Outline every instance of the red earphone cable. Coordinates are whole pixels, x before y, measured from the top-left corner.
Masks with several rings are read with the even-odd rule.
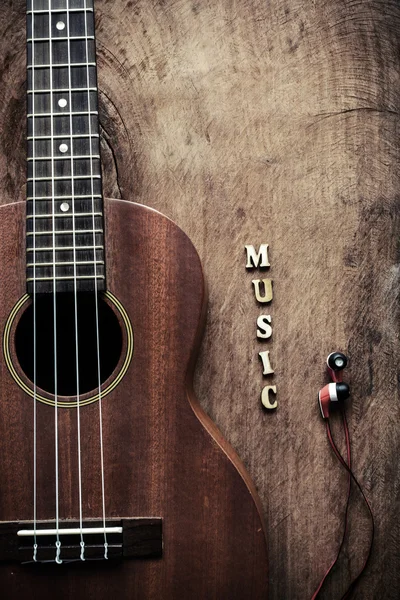
[[[371,520],[372,527],[371,532],[371,538],[367,556],[363,566],[359,573],[356,577],[350,584],[344,595],[342,596],[341,600],[346,600],[355,587],[365,570],[371,557],[375,531],[375,525],[372,510],[369,502],[364,493],[363,489],[351,469],[351,468],[346,462],[340,453],[333,439],[329,421],[327,421],[327,433],[329,442],[336,456],[341,464],[346,470],[351,478],[355,483],[359,490],[368,509]],[[350,436],[346,416],[343,408],[342,413],[342,418],[346,441],[346,446],[348,450],[350,447]]]
[[[352,480],[354,481],[359,490],[368,509],[370,515],[372,527],[370,544],[367,556],[363,566],[356,578],[350,584],[344,595],[342,596],[341,600],[347,600],[367,567],[369,561],[372,553],[375,529],[374,519],[371,507],[364,493],[360,484],[351,469],[351,447],[349,430],[344,408],[341,410],[343,426],[346,442],[347,463],[341,454],[334,441],[330,426],[329,419],[326,420],[326,426],[327,436],[332,449],[338,460],[348,473],[349,477],[349,481],[346,505],[345,514],[345,522],[343,534],[340,546],[335,559],[325,574],[311,600],[316,600],[321,589],[324,583],[332,569],[337,562],[345,540],[347,532],[349,504]]]
[[[316,600],[321,589],[323,585],[330,573],[333,568],[336,564],[338,560],[346,538],[348,521],[348,514],[350,498],[351,490],[351,476],[349,472],[348,479],[348,489],[345,509],[344,524],[344,528],[342,537],[340,545],[337,553],[335,558],[321,580],[318,587],[314,593],[311,600]],[[351,449],[349,436],[346,436],[347,464],[351,467]],[[329,422],[327,419],[327,433],[329,439]]]

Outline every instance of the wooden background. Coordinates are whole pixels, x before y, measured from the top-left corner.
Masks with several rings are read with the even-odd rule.
[[[334,556],[340,540],[347,480],[329,450],[317,404],[317,391],[327,381],[324,364],[327,353],[338,348],[348,352],[352,363],[345,376],[353,388],[348,414],[354,449],[354,470],[364,484],[376,517],[376,542],[370,567],[353,597],[360,600],[397,599],[400,594],[399,409],[396,368],[399,357],[398,282],[400,83],[400,2],[393,0],[129,0],[96,0],[102,139],[106,195],[133,200],[154,207],[175,220],[194,241],[203,262],[210,295],[207,327],[196,376],[196,390],[202,404],[243,459],[255,481],[263,503],[269,533],[271,600],[305,600],[311,595]],[[0,7],[0,184],[2,204],[25,198],[25,107],[24,0],[2,1]],[[365,510],[355,493],[352,504],[349,539],[339,565],[320,597],[338,599],[362,564],[368,544],[369,525]],[[268,311],[255,302],[251,282],[254,275],[245,269],[244,244],[269,243],[274,299]],[[264,382],[258,351],[270,349],[280,408],[273,414],[262,411],[260,395]],[[256,317],[266,312],[273,316],[273,339],[263,344],[256,340]]]

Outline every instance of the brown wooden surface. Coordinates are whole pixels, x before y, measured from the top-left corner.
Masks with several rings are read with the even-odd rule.
[[[158,558],[124,560],[112,567],[112,562],[74,563],[65,566],[66,571],[54,564],[31,568],[17,564],[0,562],[0,584],[8,600],[27,598],[106,600],[112,594],[121,599],[210,600],[266,600],[268,592],[267,545],[257,498],[251,483],[235,467],[238,458],[215,430],[187,387],[191,377],[190,363],[197,348],[204,318],[205,292],[201,265],[196,251],[188,238],[171,220],[144,206],[118,200],[108,200],[105,207],[108,244],[106,250],[108,286],[125,308],[134,330],[134,354],[130,368],[115,390],[102,401],[102,424],[104,451],[105,509],[109,518],[158,517],[163,519],[163,556]],[[14,382],[1,355],[0,385],[0,517],[2,521],[33,520],[33,402]],[[17,300],[24,294],[24,245],[14,243],[23,232],[25,206],[23,202],[0,207],[0,281],[7,282],[0,290],[0,330]],[[97,402],[80,409],[82,506],[83,519],[101,518],[102,512],[99,406]],[[77,413],[72,409],[58,409],[59,511],[61,519],[79,520],[79,489]],[[54,408],[45,404],[37,404],[37,520],[54,520],[56,498]]]
[[[363,482],[376,514],[377,534],[371,567],[353,597],[362,600],[397,599],[400,593],[399,468],[399,404],[396,395],[398,352],[398,208],[400,61],[399,56],[400,4],[394,0],[354,2],[349,0],[304,1],[256,0],[153,1],[97,0],[97,15],[102,138],[106,195],[128,198],[155,208],[177,221],[197,246],[208,281],[210,296],[206,334],[197,370],[196,390],[201,402],[246,463],[263,500],[269,535],[271,600],[307,600],[337,551],[347,480],[331,456],[317,407],[317,391],[326,380],[324,359],[332,349],[347,350],[352,360],[346,378],[353,387],[348,417],[353,441],[355,471]],[[4,203],[24,198],[24,2],[17,0],[0,5],[0,186]],[[254,321],[264,310],[255,304],[251,287],[252,274],[245,272],[243,244],[269,242],[275,297],[270,309],[275,330],[269,348],[281,405],[275,414],[263,414],[258,398],[263,384]],[[351,514],[350,540],[339,566],[322,597],[336,600],[361,565],[367,545],[368,524],[362,506],[355,500]]]

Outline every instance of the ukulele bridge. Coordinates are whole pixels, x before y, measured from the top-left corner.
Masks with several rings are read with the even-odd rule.
[[[163,549],[162,528],[162,518],[133,518],[131,519],[116,519],[106,520],[105,528],[101,520],[87,520],[83,522],[81,527],[79,521],[66,520],[60,521],[58,529],[54,527],[54,521],[37,521],[35,530],[33,521],[19,522],[0,522],[0,561],[16,561],[27,564],[53,563],[66,564],[79,561],[102,560],[120,561],[125,559],[161,557]]]

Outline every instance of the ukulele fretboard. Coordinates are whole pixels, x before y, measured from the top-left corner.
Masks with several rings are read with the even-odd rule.
[[[93,0],[27,0],[27,132],[28,144],[27,197],[27,283],[28,293],[36,292],[105,290],[103,211],[98,118],[96,59]]]

